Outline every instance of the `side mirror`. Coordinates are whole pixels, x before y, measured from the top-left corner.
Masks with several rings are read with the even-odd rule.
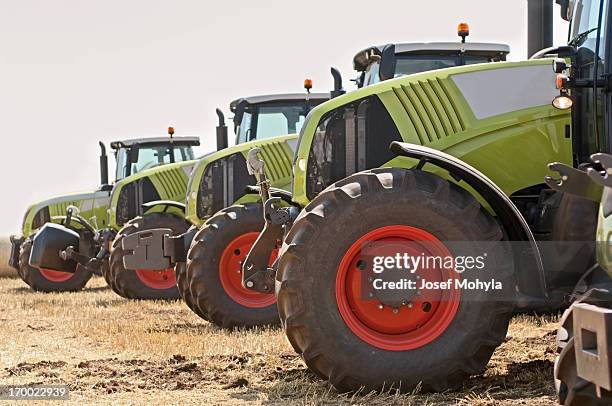
[[[556,0],[556,3],[559,4],[560,8],[560,15],[562,19],[566,21],[570,21],[571,20],[570,11],[570,0]]]
[[[247,102],[243,100],[237,104],[237,105],[234,112],[233,123],[234,121],[234,127],[237,128],[241,123],[247,106]]]
[[[384,46],[381,53],[381,57],[379,73],[380,79],[382,81],[394,78],[395,74],[396,66],[395,45],[389,44]]]
[[[138,162],[139,154],[139,147],[138,145],[134,145],[128,149],[127,154],[130,166],[131,165],[135,163]]]

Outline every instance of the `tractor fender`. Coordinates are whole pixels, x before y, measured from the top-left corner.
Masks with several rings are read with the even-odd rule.
[[[167,207],[165,208],[172,207],[182,210],[184,214],[187,206],[183,203],[178,202],[170,200],[159,200],[157,201],[153,201],[145,203],[144,202],[141,206],[144,210],[148,210],[155,207],[159,206],[162,207]]]
[[[496,214],[505,232],[509,241],[526,241],[529,248],[518,253],[515,248],[515,256],[518,260],[520,265],[516,267],[516,273],[519,292],[532,298],[544,299],[548,298],[548,294],[543,263],[535,238],[526,221],[518,209],[505,193],[489,178],[475,168],[451,155],[428,147],[394,141],[390,147],[391,151],[400,156],[404,156],[420,160],[418,170],[425,164],[431,164],[447,171],[456,179],[465,182],[482,196]],[[533,269],[538,271],[538,278],[533,278]]]

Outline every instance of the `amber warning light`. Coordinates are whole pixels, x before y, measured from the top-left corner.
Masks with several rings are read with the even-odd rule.
[[[168,126],[168,133],[170,136],[174,135],[175,132],[174,127],[170,126],[169,128]]]
[[[463,23],[458,24],[458,29],[457,27],[458,34],[462,39],[462,43],[464,43],[467,36],[469,36],[469,26],[467,23],[461,22]]]
[[[307,78],[307,79],[304,80],[304,87],[309,93],[313,86],[312,80]]]

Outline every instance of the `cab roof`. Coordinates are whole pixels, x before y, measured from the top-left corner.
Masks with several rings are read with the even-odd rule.
[[[200,145],[200,141],[199,137],[177,136],[171,137],[173,138],[167,136],[163,137],[152,137],[132,139],[111,142],[111,148],[116,149],[124,147],[131,147],[135,145],[160,144],[168,144],[172,143],[176,145],[185,145],[198,146]]]
[[[230,103],[230,110],[234,113],[239,103],[258,104],[280,102],[291,102],[306,101],[308,95],[305,93],[288,93],[284,94],[280,94],[262,95],[239,98]],[[309,100],[324,101],[331,99],[329,93],[310,93]]]
[[[501,57],[506,55],[510,52],[510,48],[507,44],[469,42],[465,43],[455,42],[427,42],[423,43],[403,43],[387,44],[395,46],[395,55],[419,54],[438,53],[456,53],[463,51],[472,55],[480,55],[494,57]],[[366,53],[371,50],[380,55],[385,45],[379,46],[372,46],[362,50],[356,54],[353,60],[355,70],[362,71],[367,67]]]

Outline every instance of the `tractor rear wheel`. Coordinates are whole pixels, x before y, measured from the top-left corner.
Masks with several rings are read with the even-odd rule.
[[[378,252],[385,253],[388,246],[405,247],[408,253],[417,243],[424,256],[452,255],[445,242],[497,241],[505,246],[500,228],[495,221],[468,192],[433,174],[415,170],[393,169],[378,169],[353,175],[327,188],[301,212],[285,240],[279,257],[276,287],[279,315],[289,341],[313,372],[329,380],[340,391],[395,389],[409,391],[421,384],[424,390],[440,391],[457,387],[471,375],[483,372],[495,348],[504,341],[513,309],[511,299],[514,283],[512,260],[500,269],[483,269],[478,271],[479,279],[501,281],[504,291],[468,291],[458,288],[434,292],[424,290],[409,297],[391,297],[362,290],[371,280],[363,281],[361,272]],[[444,281],[448,278],[460,278],[454,269],[422,269],[417,266],[413,278]],[[361,257],[363,247],[369,247],[370,253]]]
[[[277,324],[279,320],[274,295],[255,292],[242,287],[241,265],[264,225],[261,204],[234,205],[221,211],[209,219],[196,235],[189,250],[186,269],[186,285],[180,286],[182,296],[208,315],[210,321],[223,328],[231,329],[241,327],[249,327]],[[276,258],[276,250],[271,256],[271,260]]]
[[[158,228],[167,228],[172,230],[174,235],[183,234],[189,227],[189,223],[182,218],[172,214],[162,213],[153,213],[131,219],[119,232],[113,242],[110,258],[110,265],[104,274],[105,279],[113,291],[123,297],[131,299],[140,299],[153,300],[158,299],[171,300],[180,298],[176,283],[176,277],[174,267],[161,271],[143,269],[133,270],[126,270],[123,264],[124,252],[122,248],[122,242],[124,237],[140,231]]]
[[[48,269],[41,269],[35,268],[29,265],[30,254],[33,242],[32,238],[27,238],[22,244],[20,249],[19,266],[18,273],[22,280],[27,283],[30,287],[36,291],[45,292],[56,292],[77,291],[82,290],[92,276],[92,272],[81,266],[77,266],[75,273],[62,272]]]
[[[210,321],[206,312],[199,308],[195,302],[193,302],[193,297],[188,291],[189,287],[186,275],[186,262],[176,263],[175,269],[176,273],[177,287],[183,299],[189,308],[203,320]],[[192,226],[190,229],[197,226]]]

